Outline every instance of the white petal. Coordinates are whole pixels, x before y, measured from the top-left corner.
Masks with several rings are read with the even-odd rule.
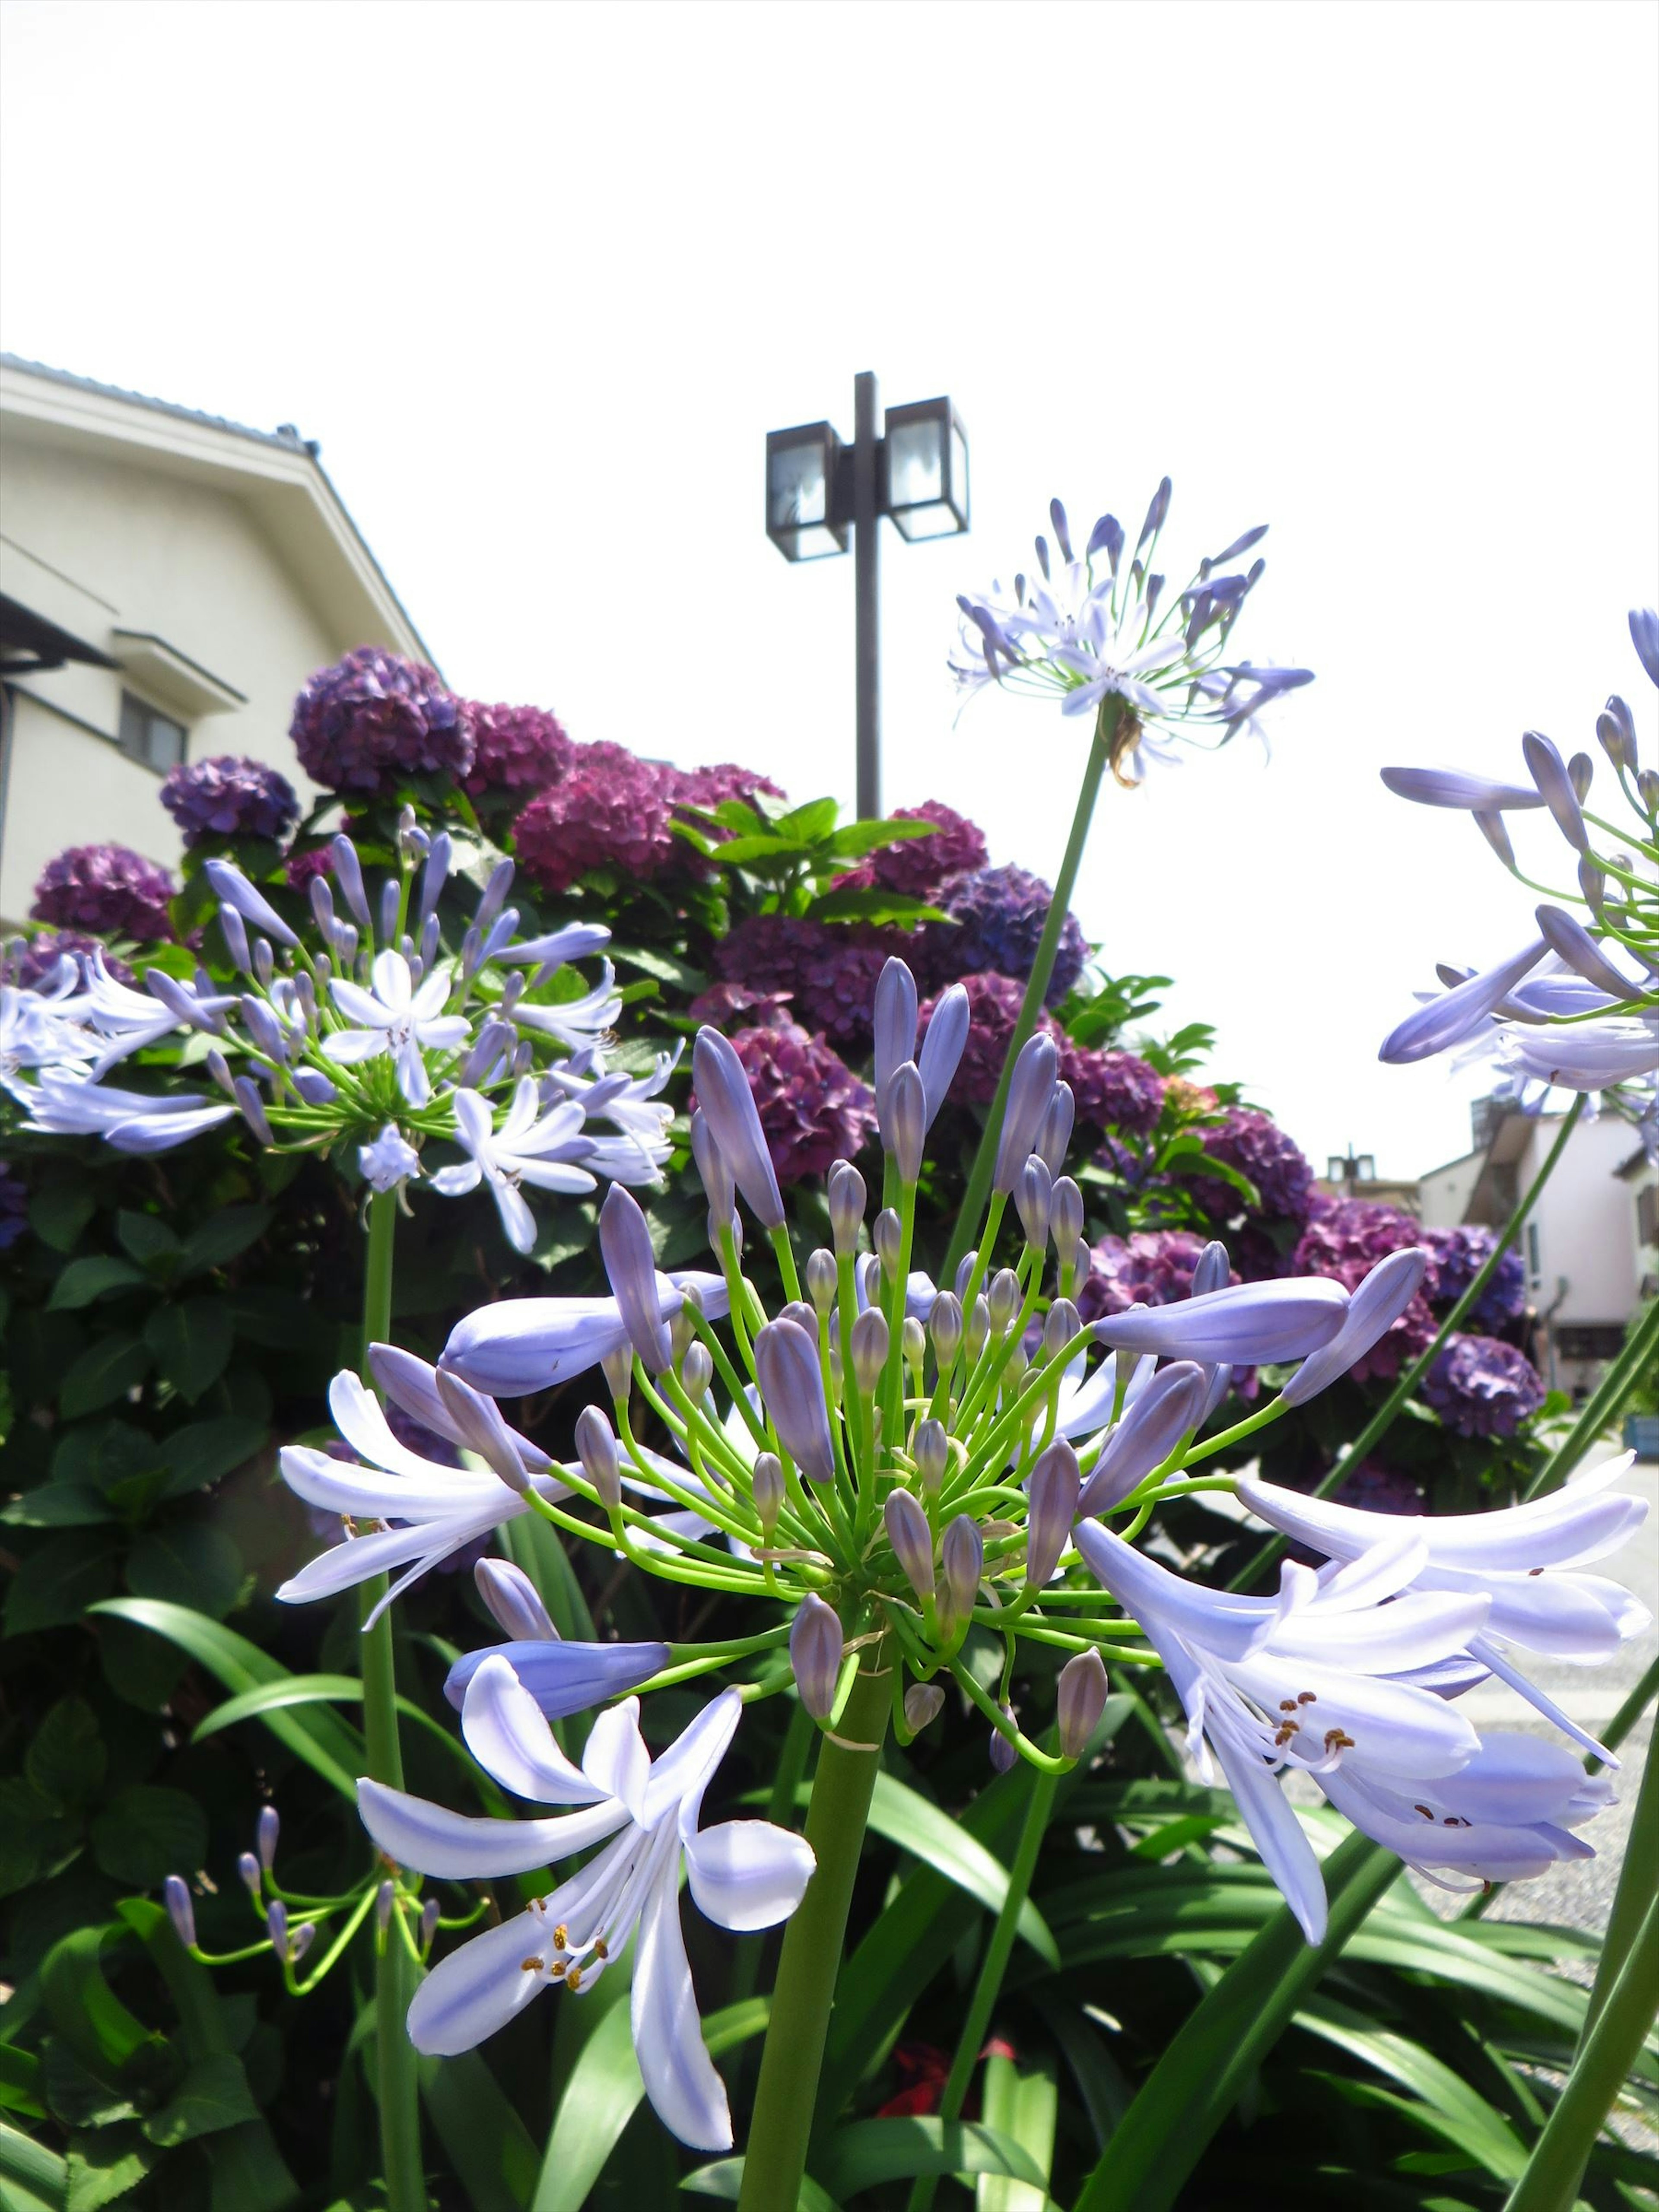
[[[1274,1604],[1207,1589],[1164,1569],[1096,1522],[1085,1522],[1078,1526],[1073,1540],[1092,1572],[1149,1633],[1151,1619],[1163,1617],[1183,1638],[1224,1659],[1241,1658],[1260,1644],[1271,1629],[1279,1607]]]
[[[399,1016],[410,1008],[412,992],[412,978],[407,961],[400,952],[388,949],[379,953],[372,963],[371,975],[374,994],[385,1006]]]
[[[410,1000],[410,1013],[415,1022],[422,1026],[433,1024],[441,1015],[450,994],[451,975],[447,967],[440,967],[424,978]],[[467,1026],[463,1017],[453,1017],[461,1022],[464,1034]]]
[[[352,1370],[342,1370],[333,1377],[329,1389],[330,1411],[342,1437],[362,1458],[429,1486],[444,1471],[400,1442],[392,1434],[380,1401]]]
[[[606,1802],[568,1814],[529,1820],[503,1820],[459,1814],[364,1778],[358,1781],[358,1811],[373,1840],[398,1863],[425,1874],[447,1879],[484,1879],[529,1871],[604,1839],[626,1821],[623,1808]]]
[[[392,1027],[396,1017],[379,998],[347,979],[337,978],[331,982],[331,994],[336,1006],[351,1023],[368,1028],[383,1030]]]
[[[1327,1928],[1327,1903],[1319,1864],[1304,1830],[1265,1761],[1218,1733],[1210,1739],[1227,1781],[1265,1865],[1311,1944],[1322,1942]]]
[[[463,1705],[462,1731],[474,1756],[503,1787],[519,1796],[546,1803],[583,1805],[599,1802],[608,1794],[595,1786],[558,1747],[548,1722],[504,1656],[485,1658],[468,1683]]]
[[[1343,1668],[1370,1674],[1400,1674],[1459,1653],[1486,1624],[1491,1601],[1482,1593],[1459,1595],[1406,1595],[1389,1603],[1339,1614],[1334,1621],[1324,1620],[1317,1604],[1275,1630],[1267,1648],[1275,1660],[1325,1662],[1338,1660]]]
[[[526,1255],[532,1249],[535,1239],[535,1222],[530,1208],[518,1190],[497,1174],[490,1177],[491,1189],[506,1236],[515,1249]]]
[[[1461,1590],[1483,1589],[1491,1592],[1492,1609],[1486,1626],[1489,1632],[1534,1652],[1585,1663],[1598,1662],[1614,1653],[1626,1633],[1638,1633],[1646,1624],[1646,1611],[1623,1587],[1603,1577],[1547,1570],[1534,1576],[1431,1567],[1419,1578],[1425,1588]]]
[[[732,1820],[683,1835],[690,1887],[700,1911],[716,1924],[741,1932],[769,1928],[789,1917],[798,1906],[816,1865],[814,1854],[803,1838],[765,1820]]]
[[[493,1136],[493,1117],[488,1103],[475,1091],[461,1087],[454,1092],[453,1104],[458,1141],[475,1155],[488,1151]]]
[[[387,1049],[387,1038],[383,1030],[366,1027],[331,1032],[321,1041],[324,1055],[337,1064],[355,1065],[374,1058]]]
[[[398,1078],[400,1091],[410,1105],[417,1109],[428,1103],[431,1094],[430,1080],[420,1047],[411,1034],[405,1038],[397,1054]]]
[[[661,2121],[680,2141],[698,2150],[720,2151],[731,2148],[732,2138],[727,2094],[704,2044],[678,1917],[678,1905],[671,1858],[667,1878],[653,1883],[641,1917],[635,1959],[631,2000],[635,2048],[648,2099]]]
[[[281,1470],[285,1484],[309,1504],[356,1518],[429,1522],[460,1517],[493,1500],[493,1490],[501,1487],[496,1478],[468,1468],[443,1469],[427,1468],[422,1480],[363,1468],[307,1446],[286,1446],[279,1455]]]
[[[670,1747],[653,1763],[646,1795],[643,1826],[652,1828],[684,1802],[700,1803],[702,1793],[729,1746],[742,1711],[741,1692],[732,1686],[709,1702]]]
[[[619,1800],[635,1821],[641,1821],[645,1809],[647,1784],[651,1768],[650,1756],[639,1730],[639,1699],[629,1698],[600,1713],[592,1727],[583,1754],[582,1770],[590,1782],[605,1796]]]
[[[467,1194],[476,1188],[482,1178],[482,1170],[477,1159],[445,1167],[431,1174],[428,1179],[429,1188],[443,1196]]]
[[[463,1546],[526,1510],[524,1502],[501,1486],[501,1506],[477,1509],[449,1521],[429,1521],[410,1528],[380,1532],[342,1541],[315,1558],[277,1589],[276,1597],[286,1603],[311,1601],[357,1586],[372,1577],[414,1562],[422,1573]]]
[[[1471,1724],[1454,1708],[1431,1692],[1334,1667],[1294,1662],[1279,1665],[1260,1656],[1227,1666],[1227,1678],[1269,1715],[1308,1692],[1314,1701],[1298,1709],[1303,1751],[1322,1741],[1328,1729],[1341,1729],[1355,1745],[1341,1755],[1369,1770],[1413,1778],[1455,1773],[1479,1748],[1479,1737]]]
[[[549,1984],[539,1973],[524,1971],[524,1960],[546,1954],[547,1932],[533,1915],[524,1912],[471,1939],[433,1968],[416,1990],[407,2015],[407,2032],[416,2051],[444,2057],[468,2051],[503,2027]]]

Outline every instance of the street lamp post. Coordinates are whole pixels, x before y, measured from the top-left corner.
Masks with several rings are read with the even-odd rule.
[[[965,532],[969,526],[968,448],[964,428],[951,400],[945,397],[886,410],[884,434],[878,434],[878,386],[874,374],[860,373],[854,379],[854,437],[845,447],[830,423],[820,421],[767,435],[766,528],[772,543],[793,562],[845,553],[851,532],[854,553],[857,813],[862,820],[880,813],[879,564],[878,522],[885,514],[908,541]]]

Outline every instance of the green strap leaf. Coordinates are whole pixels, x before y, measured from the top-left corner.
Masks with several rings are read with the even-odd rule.
[[[744,2160],[738,2157],[720,2160],[699,2169],[682,2179],[681,2190],[735,2203],[740,2197]],[[808,2176],[803,2176],[798,2193],[796,2212],[841,2212],[841,2208],[824,2189]]]
[[[936,2117],[896,2117],[854,2122],[828,2138],[815,2160],[825,2187],[843,2200],[887,2181],[923,2174],[1006,2175],[1030,2185],[1045,2212],[1048,2203],[1044,2173],[1029,2153],[1012,2137],[983,2123],[945,2121]]]
[[[976,2184],[976,2212],[1047,2212],[1047,2185],[1052,2172],[1058,2107],[1056,2074],[1053,2055],[1041,2051],[1013,2057],[994,2051],[986,2062],[983,2092],[983,2118],[988,2127],[1021,2147],[1044,2178],[1042,2189],[1005,2174],[981,2174]]]
[[[868,1826],[929,1865],[974,1897],[994,1916],[1001,1911],[1008,1892],[1009,1869],[957,1821],[891,1775],[884,1772],[877,1775]],[[1061,1957],[1054,1936],[1037,1906],[1028,1898],[1019,1912],[1018,1933],[1048,1966],[1058,1969]],[[805,1802],[811,1793],[803,1789],[798,1799]]]
[[[16,2195],[20,2205],[50,2207],[50,2212],[60,2212],[67,2195],[68,2169],[64,2159],[18,2130],[0,2122],[0,2178]]]
[[[480,2054],[473,2051],[449,2059],[422,2058],[417,2068],[422,2099],[463,2186],[470,2212],[525,2212],[536,2182],[538,2159],[535,2146],[523,2123]]]

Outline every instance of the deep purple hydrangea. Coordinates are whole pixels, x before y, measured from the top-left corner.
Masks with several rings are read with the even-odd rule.
[[[1469,1224],[1420,1231],[1417,1238],[1433,1255],[1429,1295],[1437,1311],[1444,1315],[1458,1302],[1490,1257],[1498,1240],[1496,1231],[1483,1225]],[[1513,1245],[1506,1249],[1479,1301],[1465,1317],[1473,1330],[1493,1333],[1518,1320],[1526,1309],[1525,1269],[1519,1249]]]
[[[940,985],[973,973],[991,970],[1024,981],[1030,975],[1052,902],[1052,888],[1041,878],[1016,866],[981,869],[955,884],[940,896],[951,922],[929,924],[927,934],[928,973]],[[1051,1007],[1065,997],[1080,975],[1089,949],[1075,915],[1066,915],[1045,1001]]]
[[[123,845],[98,844],[70,848],[49,862],[36,885],[31,918],[64,928],[127,937],[143,943],[170,939],[173,929],[167,906],[175,890],[169,873]]]
[[[304,852],[288,854],[284,862],[284,878],[291,888],[305,891],[313,878],[331,874],[332,866],[332,857],[330,843],[325,842]]]
[[[568,770],[575,749],[556,715],[536,707],[468,702],[465,709],[474,743],[471,769],[461,777],[462,787],[475,797],[497,792],[528,797],[557,783]]]
[[[1136,1135],[1148,1134],[1159,1121],[1164,1105],[1164,1080],[1148,1063],[1127,1050],[1079,1048],[1068,1042],[1061,1045],[1060,1073],[1073,1090],[1078,1122],[1102,1131],[1112,1130]]]
[[[702,768],[670,772],[672,802],[680,810],[700,813],[734,799],[753,807],[760,795],[782,799],[786,795],[781,788],[757,771],[733,763],[720,763]],[[702,823],[698,825],[719,836],[726,834],[715,824]]]
[[[1226,1108],[1222,1120],[1196,1131],[1206,1152],[1244,1176],[1256,1188],[1260,1203],[1255,1211],[1271,1219],[1304,1223],[1314,1195],[1314,1176],[1308,1161],[1290,1137],[1266,1114],[1244,1107]],[[1242,1195],[1231,1184],[1194,1176],[1186,1186],[1194,1199],[1217,1222],[1225,1222],[1247,1209]]]
[[[965,1048],[950,1093],[954,1103],[988,1105],[993,1100],[1024,998],[1024,985],[1012,978],[989,971],[964,976],[962,980],[969,1004],[970,1026]],[[1039,1016],[1037,1028],[1054,1036],[1057,1044],[1064,1044],[1063,1034],[1046,1012]],[[920,1035],[924,1036],[937,1000],[930,999],[921,1008]]]
[[[797,1024],[740,1030],[730,1039],[748,1077],[762,1126],[781,1184],[825,1174],[836,1158],[854,1157],[867,1141],[877,1125],[873,1097],[821,1036],[812,1036]]]
[[[1190,1296],[1194,1268],[1207,1240],[1185,1231],[1141,1231],[1125,1237],[1107,1235],[1092,1249],[1091,1273],[1075,1299],[1083,1321],[1090,1322],[1121,1313],[1135,1304],[1158,1306],[1180,1302]]]
[[[0,971],[4,981],[21,988],[34,989],[53,973],[64,955],[79,958],[102,950],[106,971],[118,981],[132,986],[137,981],[133,969],[103,948],[96,938],[73,931],[42,932],[29,939],[16,939]]]
[[[872,884],[901,895],[932,902],[948,883],[985,866],[988,853],[984,836],[977,825],[942,802],[929,799],[917,807],[894,809],[890,819],[931,822],[938,826],[929,834],[880,848],[869,856],[866,865]]]
[[[310,678],[296,700],[289,731],[301,766],[315,783],[339,793],[390,796],[411,775],[428,773],[464,778],[473,764],[474,745],[467,703],[452,695],[434,670],[375,647],[362,646]]]
[[[160,801],[177,823],[188,848],[210,836],[239,836],[282,841],[290,835],[300,819],[301,804],[291,783],[277,771],[256,759],[226,755],[176,765],[161,782]]]
[[[691,859],[691,848],[672,830],[672,771],[605,741],[574,747],[568,771],[558,784],[536,796],[517,818],[514,830],[518,857],[532,880],[550,893],[566,893],[590,872],[609,868],[635,882],[654,882]]]
[[[888,957],[905,942],[893,933],[865,927],[831,925],[801,917],[773,915],[747,917],[714,948],[713,963],[720,978],[764,995],[787,994],[792,998],[793,1014],[811,1030],[821,1031],[839,1051],[860,1056],[871,1048],[873,996],[877,981]]]
[[[28,1193],[23,1180],[5,1159],[0,1158],[0,1250],[5,1250],[24,1233],[27,1224]]]
[[[1500,1340],[1484,1335],[1453,1334],[1420,1383],[1420,1395],[1449,1428],[1465,1437],[1509,1437],[1542,1405],[1546,1394],[1544,1382],[1522,1352]]]
[[[1404,1474],[1370,1457],[1344,1475],[1334,1493],[1334,1502],[1364,1510],[1412,1516],[1420,1515],[1425,1506],[1421,1489]]]
[[[1414,1218],[1378,1201],[1331,1198],[1316,1194],[1310,1201],[1308,1220],[1294,1254],[1289,1273],[1323,1274],[1354,1291],[1375,1265],[1391,1252],[1419,1243],[1422,1234]],[[1355,1381],[1394,1377],[1431,1343],[1437,1329],[1425,1292],[1420,1289],[1394,1324],[1349,1371]]]
[[[686,1012],[696,1023],[711,1024],[724,1034],[734,1027],[787,1027],[794,1023],[790,994],[785,992],[761,992],[744,984],[722,981],[709,986],[691,1001]]]

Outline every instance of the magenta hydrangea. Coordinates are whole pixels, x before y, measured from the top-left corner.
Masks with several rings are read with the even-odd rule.
[[[928,834],[879,848],[868,859],[869,880],[874,884],[903,896],[931,902],[954,879],[985,867],[988,854],[984,835],[976,824],[939,800],[929,800],[915,808],[894,808],[890,819],[929,822],[937,826]]]
[[[134,970],[90,935],[71,931],[42,932],[27,939],[14,939],[3,965],[3,980],[21,988],[35,989],[55,971],[64,955],[81,959],[101,950],[106,971],[118,981],[132,986],[137,981]]]
[[[969,1000],[970,1027],[960,1064],[949,1096],[953,1103],[989,1105],[993,1100],[1024,998],[1024,985],[1013,979],[989,971],[964,976],[961,981]],[[1057,1044],[1064,1044],[1063,1034],[1047,1013],[1039,1015],[1037,1027],[1054,1036]],[[924,1036],[937,1000],[930,998],[921,1008],[920,1034]]]
[[[342,793],[390,796],[413,775],[438,775],[462,780],[473,765],[474,744],[468,704],[451,693],[434,670],[376,647],[364,646],[311,677],[296,700],[289,731],[301,766],[315,783]]]
[[[877,1124],[872,1095],[822,1036],[811,1035],[797,1023],[785,1023],[778,1026],[746,1029],[730,1038],[747,1075],[763,1129],[780,1182],[786,1184],[826,1173],[836,1158],[853,1158],[868,1140]]]
[[[559,783],[538,795],[517,818],[514,831],[518,857],[533,882],[556,895],[568,891],[588,872],[607,868],[634,882],[653,883],[690,859],[691,849],[672,829],[674,772],[606,741],[575,746],[568,772]]]
[[[1259,1204],[1250,1210],[1271,1220],[1305,1223],[1315,1194],[1312,1167],[1292,1139],[1265,1113],[1243,1107],[1226,1108],[1222,1120],[1196,1131],[1206,1152],[1244,1176],[1256,1188]],[[1234,1186],[1217,1179],[1194,1177],[1187,1185],[1193,1197],[1215,1221],[1224,1222],[1246,1211],[1246,1201]]]
[[[475,797],[498,793],[527,797],[556,784],[568,769],[575,748],[555,714],[535,707],[468,702],[465,709],[473,739],[472,765],[460,779],[464,789]]]
[[[1478,1224],[1419,1230],[1418,1239],[1433,1255],[1429,1295],[1436,1310],[1444,1315],[1458,1302],[1490,1258],[1498,1240],[1497,1231]],[[1511,1245],[1504,1251],[1489,1283],[1466,1317],[1473,1331],[1495,1334],[1520,1319],[1526,1309],[1525,1269],[1518,1247]]]
[[[886,959],[906,941],[891,933],[859,927],[834,926],[800,917],[770,915],[747,917],[713,949],[713,963],[719,978],[763,995],[787,994],[792,999],[794,1014],[810,1030],[821,1031],[838,1050],[861,1055],[872,1045],[872,1010],[876,983]]]
[[[332,856],[330,843],[325,842],[303,852],[289,854],[283,865],[285,881],[292,888],[305,891],[313,878],[331,874],[332,866]],[[350,835],[349,826],[345,834]]]
[[[733,763],[718,763],[712,766],[671,772],[672,796],[677,808],[699,813],[735,799],[752,807],[761,795],[781,799],[787,796],[781,787],[757,771]],[[725,835],[716,825],[704,822],[697,825],[714,835]]]
[[[124,846],[112,843],[70,848],[49,862],[36,885],[30,918],[67,929],[125,937],[143,943],[171,939],[173,928],[167,906],[175,888],[167,872]]]
[[[1154,1068],[1136,1054],[1122,1049],[1080,1048],[1067,1042],[1061,1046],[1060,1073],[1073,1091],[1078,1122],[1102,1131],[1111,1130],[1138,1136],[1149,1133],[1159,1121],[1164,1107],[1164,1080]]]
[[[1547,1395],[1542,1379],[1522,1352],[1500,1340],[1486,1335],[1453,1334],[1419,1385],[1420,1395],[1449,1428],[1467,1437],[1507,1437],[1514,1435],[1522,1422],[1537,1412]]]
[[[226,755],[179,763],[168,772],[160,788],[160,801],[179,825],[185,847],[192,848],[210,836],[259,837],[279,842],[291,835],[300,818],[301,805],[292,784],[275,769],[252,758]]]
[[[927,935],[929,975],[939,987],[969,974],[989,970],[1023,980],[1030,978],[1053,901],[1052,888],[1038,876],[1016,866],[983,868],[958,881],[940,896],[950,922],[929,924]],[[1076,915],[1067,913],[1044,1003],[1056,1006],[1079,981],[1089,951]]]
[[[686,1012],[697,1024],[712,1025],[725,1034],[735,1026],[779,1027],[792,1025],[791,995],[785,992],[763,992],[740,983],[720,981],[708,987],[691,1001]]]
[[[1176,1303],[1190,1296],[1194,1269],[1207,1240],[1187,1231],[1137,1231],[1127,1237],[1108,1235],[1092,1248],[1091,1273],[1075,1298],[1082,1319],[1087,1322],[1120,1314],[1136,1304],[1156,1306]]]
[[[1295,1249],[1290,1273],[1322,1274],[1353,1291],[1377,1262],[1392,1252],[1420,1243],[1421,1233],[1416,1220],[1397,1209],[1376,1201],[1331,1198],[1316,1194],[1310,1200],[1308,1220]],[[1425,1291],[1420,1289],[1391,1327],[1350,1370],[1354,1381],[1394,1377],[1432,1342],[1437,1328]]]

